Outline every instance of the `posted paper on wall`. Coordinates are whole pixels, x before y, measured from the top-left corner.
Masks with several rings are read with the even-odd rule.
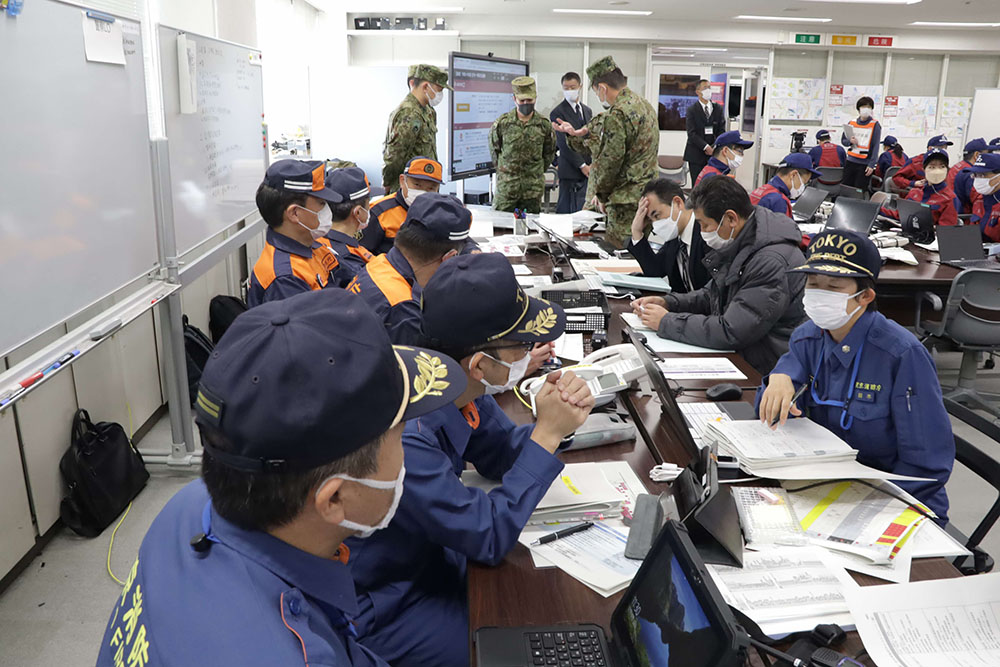
[[[82,15],[83,30],[86,59],[91,62],[96,62],[125,65],[125,56],[123,43],[121,23],[112,17],[103,15],[96,12],[83,10]]]

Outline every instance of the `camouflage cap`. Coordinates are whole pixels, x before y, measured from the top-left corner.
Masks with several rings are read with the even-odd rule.
[[[619,68],[611,55],[604,57],[597,61],[587,68],[587,75],[592,84],[595,79]]]
[[[512,89],[515,97],[525,99],[537,99],[536,81],[531,77],[525,76],[514,78],[511,82]]]
[[[452,88],[448,82],[448,75],[446,71],[432,65],[426,64],[418,64],[409,66],[408,73],[408,78],[414,78],[424,80],[451,90]]]

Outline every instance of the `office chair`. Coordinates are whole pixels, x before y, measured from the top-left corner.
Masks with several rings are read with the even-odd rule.
[[[545,171],[543,175],[544,181],[544,186],[542,208],[543,212],[550,213],[555,211],[556,205],[551,202],[552,191],[558,187],[558,169],[550,165]]]
[[[925,292],[918,298],[915,329],[922,342],[931,337],[950,340],[963,351],[958,384],[943,395],[947,398],[991,414],[994,419],[1000,420],[1000,409],[997,405],[1000,396],[978,392],[975,386],[977,367],[980,353],[992,354],[1000,350],[1000,271],[970,268],[964,270],[954,278],[945,304],[936,294]],[[929,302],[935,311],[944,311],[939,322],[922,320],[923,301]]]
[[[674,182],[683,187],[688,182],[689,168],[688,163],[684,160],[682,156],[666,155],[658,155],[659,176]]]
[[[894,166],[887,169],[886,173],[883,177],[882,186],[882,191],[892,194],[900,195],[900,190],[893,185],[893,177],[903,168],[900,166]]]
[[[816,186],[834,195],[839,194],[839,187],[842,181],[843,173],[843,167],[836,167],[818,166],[821,175],[817,178]]]
[[[998,497],[968,538],[951,523],[947,524],[946,531],[973,553],[972,557],[961,556],[953,559],[953,565],[965,575],[979,574],[990,572],[994,566],[994,559],[979,546],[1000,516],[1000,463],[977,447],[956,434],[956,460],[998,491]],[[992,440],[1000,446],[1000,427],[951,399],[945,399],[944,404],[949,414]]]

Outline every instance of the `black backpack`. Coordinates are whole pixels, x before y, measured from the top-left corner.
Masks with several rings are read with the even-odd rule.
[[[248,310],[247,304],[238,297],[226,295],[217,295],[210,301],[209,316],[209,324],[212,341],[216,345],[232,323],[239,315]]]
[[[100,534],[126,507],[131,500],[141,491],[149,477],[141,455],[135,450],[121,425],[115,423],[101,422],[95,425],[86,410],[80,409],[74,416],[71,435],[71,444],[60,460],[59,469],[69,493],[61,502],[60,516],[64,523],[81,536],[94,537]]]
[[[191,405],[194,405],[201,376],[205,366],[214,348],[212,341],[199,329],[189,323],[188,317],[184,315],[182,319],[183,323],[184,341],[188,382]]]

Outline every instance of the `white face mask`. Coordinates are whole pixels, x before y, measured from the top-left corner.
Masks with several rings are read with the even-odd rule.
[[[304,228],[308,230],[311,236],[314,241],[324,237],[332,228],[332,211],[327,203],[324,208],[317,212],[302,206],[297,206],[297,208],[307,211],[311,214],[316,216],[318,221],[318,227],[314,229],[307,226],[300,221],[297,222]]]
[[[571,104],[575,104],[579,98],[579,89],[573,90],[563,90],[564,99]]]
[[[358,531],[356,537],[363,538],[369,537],[377,531],[387,527],[395,515],[401,499],[405,475],[405,465],[401,464],[397,478],[392,481],[386,481],[358,478],[343,474],[332,475],[324,480],[317,491],[317,497],[324,484],[333,479],[341,479],[353,482],[372,488],[393,491],[393,498],[386,513],[378,524],[369,526],[345,519],[339,525],[350,530]]]
[[[996,187],[993,183],[993,181],[996,177],[995,176],[991,178],[985,177],[976,177],[973,181],[973,187],[978,193],[984,196],[991,194]]]
[[[806,182],[802,178],[796,171],[795,174],[799,178],[800,182],[800,186],[796,187],[790,188],[790,199],[796,200],[801,197],[805,190],[807,186]]]
[[[655,234],[661,238],[664,242],[668,242],[678,237],[678,226],[681,214],[680,211],[674,216],[674,207],[671,203],[671,217],[657,220],[652,222],[652,229]]]
[[[862,293],[863,290],[851,295],[833,291],[813,288],[804,288],[803,304],[807,315],[816,325],[825,330],[836,330],[843,326],[863,307],[859,304],[851,313],[846,311],[848,301]]]
[[[724,239],[718,234],[718,230],[710,232],[702,231],[701,234],[702,238],[709,247],[715,250],[719,250],[731,244],[734,239],[732,235],[729,239]],[[735,235],[735,229],[733,233]]]
[[[412,206],[416,198],[426,192],[414,188],[406,187],[406,191],[405,191],[403,196],[405,201],[408,208]]]
[[[859,114],[862,119],[867,119],[871,117],[872,113],[872,108],[864,107],[859,110]]]
[[[928,183],[936,185],[945,181],[948,173],[948,169],[941,167],[933,167],[931,168],[925,168],[925,176]]]
[[[739,168],[743,162],[744,156],[738,153],[734,150],[730,149],[732,153],[732,157],[728,160],[728,165],[732,171]]]
[[[429,85],[427,89],[429,103],[431,107],[435,107],[439,105],[443,100],[444,96],[444,91],[439,92],[435,92]]]
[[[709,102],[712,96],[712,92],[710,87],[708,87],[699,92],[699,95],[704,102]]]
[[[517,384],[526,374],[528,366],[530,362],[530,354],[526,353],[523,358],[513,363],[505,362],[484,352],[485,356],[502,365],[509,369],[507,382],[503,385],[495,385],[488,382],[485,377],[481,378],[481,382],[486,386],[485,395],[496,395],[513,389]]]
[[[610,109],[612,105],[606,99],[601,99],[600,89],[599,85],[596,90],[596,94],[601,104],[604,109]]]
[[[366,229],[370,222],[371,216],[370,209],[364,209],[366,213],[366,217],[364,221],[359,223],[358,231],[362,231]]]

